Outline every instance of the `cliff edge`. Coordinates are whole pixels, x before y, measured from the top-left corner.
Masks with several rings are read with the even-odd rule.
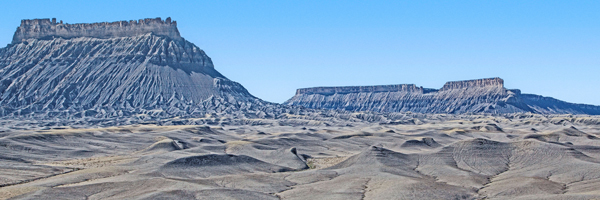
[[[158,35],[165,36],[178,40],[182,39],[177,28],[177,21],[172,21],[170,17],[165,20],[158,18],[149,18],[137,20],[109,22],[91,23],[66,24],[61,21],[57,22],[55,18],[51,19],[26,19],[22,20],[13,37],[12,43],[14,44],[29,39],[51,39],[55,37],[60,37],[66,39],[81,37],[86,37],[106,39],[116,37],[127,37],[152,33]]]
[[[600,106],[580,104],[575,104],[537,95],[523,94],[517,89],[504,89],[504,80],[499,77],[492,78],[447,82],[440,90],[420,87],[413,84],[370,86],[328,87],[319,87],[298,89],[295,96],[283,103],[287,105],[303,106],[309,108],[357,111],[394,112],[441,113],[450,113],[454,114],[465,113],[509,113],[528,112],[544,114],[591,114],[596,115],[600,114]]]

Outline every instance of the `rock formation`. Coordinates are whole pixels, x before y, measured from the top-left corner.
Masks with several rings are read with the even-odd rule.
[[[48,19],[42,19],[22,20],[20,25],[14,35],[12,42],[13,44],[25,41],[28,39],[50,39],[56,37],[67,39],[82,37],[100,38],[104,39],[116,37],[127,37],[139,35],[143,35],[149,33],[154,33],[155,35],[166,36],[172,39],[180,40],[182,39],[178,31],[176,21],[171,21],[171,18],[168,18],[164,21],[159,18],[153,19],[149,18],[137,20],[111,22],[91,23],[69,24],[57,23],[55,17],[52,20]]]
[[[498,78],[449,82],[439,90],[419,87],[413,84],[378,86],[340,87],[323,87],[299,89],[296,95],[283,105],[266,102],[254,97],[241,85],[226,78],[215,69],[211,60],[201,49],[180,36],[176,22],[169,19],[149,18],[139,20],[83,24],[67,24],[55,19],[43,19],[23,20],[15,33],[11,44],[0,50],[0,117],[11,118],[17,117],[54,119],[127,117],[133,116],[142,121],[152,118],[189,117],[201,118],[209,114],[224,113],[229,117],[268,118],[280,118],[301,113],[311,117],[321,112],[302,108],[330,109],[355,111],[441,113],[503,113],[526,112],[546,114],[600,114],[599,106],[568,103],[551,98],[528,94],[521,94],[519,90],[508,90],[503,87],[503,80]],[[331,115],[345,114],[340,112]],[[368,121],[379,121],[374,118]]]
[[[133,21],[108,22],[88,24],[64,24],[48,19],[23,20],[15,33],[12,44],[0,50],[0,116],[17,116],[40,115],[48,117],[58,116],[71,117],[94,116],[100,117],[160,113],[166,112],[172,116],[201,111],[205,107],[199,106],[203,101],[210,100],[218,102],[224,99],[229,102],[259,101],[241,85],[228,79],[214,69],[211,59],[197,46],[183,39],[179,34],[175,21],[156,19]]]
[[[504,113],[529,112],[543,114],[600,114],[600,106],[567,103],[553,98],[530,94],[521,94],[520,90],[511,90],[504,88],[503,80],[498,78],[447,82],[440,90],[420,87],[411,84],[372,86],[340,87],[319,87],[298,89],[296,95],[283,104],[295,105],[318,109],[331,109],[355,111],[398,112],[441,113]]]

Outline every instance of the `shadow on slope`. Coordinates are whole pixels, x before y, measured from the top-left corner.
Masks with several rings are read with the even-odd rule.
[[[249,156],[242,155],[220,154],[208,154],[210,155],[193,156],[181,158],[167,163],[161,167],[158,172],[164,175],[172,177],[196,178],[204,178],[212,176],[219,176],[232,174],[249,173],[261,172],[272,173],[291,171],[294,171],[294,169],[289,168],[267,163]]]

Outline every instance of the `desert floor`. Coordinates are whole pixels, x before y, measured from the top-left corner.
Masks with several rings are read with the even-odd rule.
[[[179,125],[175,126],[141,125],[78,128],[63,126],[17,127],[6,121],[0,131],[0,199],[591,199],[600,198],[600,125],[597,117],[571,115],[550,117],[538,116],[511,118],[494,116],[448,119],[422,118],[389,123],[350,122],[337,124],[313,122],[308,125],[293,125],[272,121],[258,125]]]

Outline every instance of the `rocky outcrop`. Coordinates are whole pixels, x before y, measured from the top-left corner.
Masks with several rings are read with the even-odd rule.
[[[447,90],[460,89],[466,89],[478,87],[500,87],[500,88],[504,87],[504,83],[503,79],[496,77],[497,78],[478,79],[474,80],[456,81],[450,81],[445,84],[440,90],[443,91]]]
[[[165,112],[172,116],[177,116],[191,112],[206,111],[206,100],[225,99],[230,102],[261,101],[254,97],[241,85],[228,79],[214,69],[211,59],[197,46],[181,38],[174,22],[169,19],[163,21],[158,18],[127,22],[80,24],[61,24],[49,19],[35,20],[24,20],[17,30],[13,43],[0,50],[0,116],[17,116],[40,115],[50,117],[96,116],[101,117],[144,114],[155,112]]]
[[[307,95],[314,94],[328,95],[335,94],[346,94],[350,93],[371,92],[423,92],[423,88],[417,86],[413,84],[401,84],[399,85],[391,85],[369,86],[357,86],[335,87],[324,87],[306,88],[298,89],[295,95],[309,94]]]
[[[504,88],[504,81],[498,78],[483,79],[447,82],[440,90],[418,87],[412,84],[377,86],[339,87],[322,87],[298,89],[296,95],[283,104],[290,105],[303,106],[308,108],[359,111],[392,112],[444,113],[505,113],[528,112],[544,114],[600,114],[600,106],[568,103],[551,98],[528,94],[521,94],[520,90],[511,90]]]
[[[172,39],[182,40],[177,28],[177,23],[169,18],[163,21],[161,18],[149,18],[137,20],[112,22],[90,23],[68,24],[63,24],[62,21],[58,22],[53,18],[52,20],[48,19],[34,19],[30,20],[26,19],[21,21],[21,25],[17,29],[13,37],[12,43],[14,44],[25,41],[29,39],[48,40],[58,37],[68,39],[82,37],[100,38],[103,39],[118,37],[128,37],[142,35],[149,33],[162,36],[166,36]]]
[[[521,101],[537,113],[546,114],[583,114],[600,115],[600,106],[585,104],[576,104],[563,101],[550,97],[545,97],[540,95],[530,94],[523,94],[519,96]]]

